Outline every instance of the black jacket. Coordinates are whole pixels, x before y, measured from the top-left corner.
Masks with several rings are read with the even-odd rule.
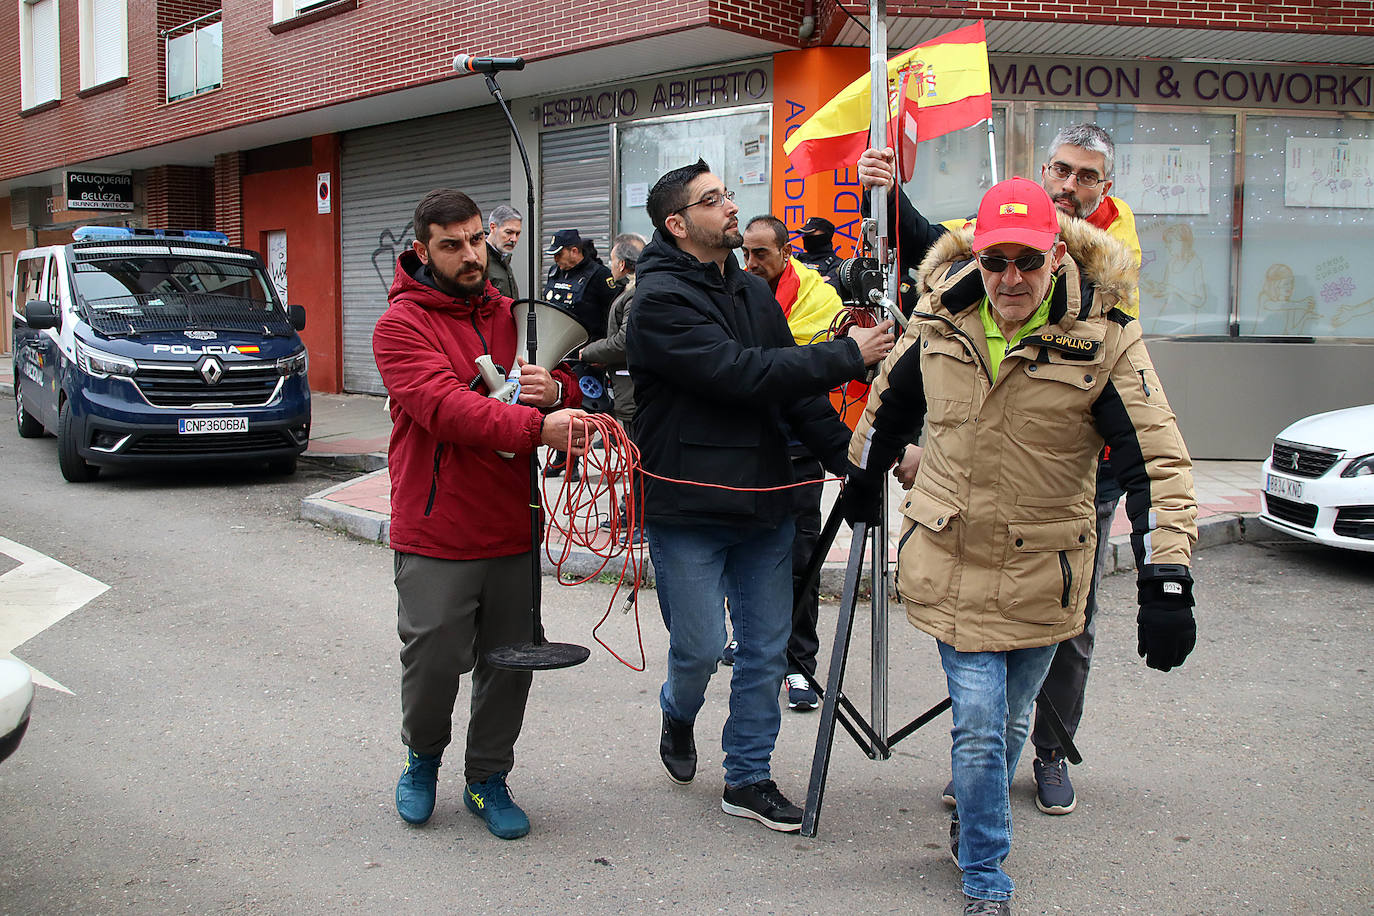
[[[585,256],[579,264],[567,271],[555,266],[548,272],[545,289],[545,299],[569,308],[588,331],[589,341],[604,337],[609,308],[619,291],[611,277],[610,269],[592,254]]]
[[[798,348],[766,282],[742,270],[733,256],[727,258],[723,275],[714,263],[702,263],[656,232],[637,264],[635,296],[628,323],[626,351],[636,393],[636,437],[645,471],[662,476],[740,488],[778,487],[793,482],[784,422],[832,472],[843,473],[849,433],[824,395],[830,388],[865,373],[857,344],[847,338]],[[645,517],[651,521],[776,526],[791,513],[790,491],[746,492],[663,482],[645,475]]]

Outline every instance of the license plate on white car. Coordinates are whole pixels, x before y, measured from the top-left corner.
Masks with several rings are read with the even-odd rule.
[[[179,433],[183,435],[227,433],[243,433],[249,430],[249,421],[247,417],[208,417],[206,418],[179,418]]]
[[[1293,500],[1298,500],[1302,498],[1303,488],[1303,482],[1272,474],[1268,474],[1266,482],[1266,493]]]

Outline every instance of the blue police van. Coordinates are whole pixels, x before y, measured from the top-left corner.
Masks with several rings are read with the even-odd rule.
[[[311,415],[307,352],[297,332],[305,326],[304,308],[282,302],[257,252],[228,246],[227,236],[217,232],[84,227],[75,231],[73,243],[24,250],[16,257],[12,304],[15,414],[20,437],[58,436],[59,469],[69,482],[95,479],[102,467],[194,462],[264,462],[273,473],[290,474],[308,444]]]

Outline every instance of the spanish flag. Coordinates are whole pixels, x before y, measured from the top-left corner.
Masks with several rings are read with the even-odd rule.
[[[888,61],[888,111],[895,124],[890,141],[895,147],[900,134],[904,165],[914,160],[914,143],[967,127],[991,117],[990,81],[984,23],[979,21],[909,50]],[[802,175],[851,166],[868,145],[870,121],[869,74],[862,75],[824,105],[784,142],[784,150],[796,171]],[[905,70],[905,98],[896,97]]]

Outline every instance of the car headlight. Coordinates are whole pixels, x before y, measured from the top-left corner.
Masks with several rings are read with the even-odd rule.
[[[102,378],[112,376],[131,377],[137,373],[137,364],[132,360],[92,348],[78,341],[77,346],[78,364],[81,370],[94,377]]]
[[[1374,475],[1374,454],[1370,454],[1354,459],[1341,474],[1341,478],[1351,478]]]
[[[300,352],[277,360],[276,366],[281,376],[288,376],[295,374],[306,374],[308,370],[308,352],[303,348]]]

